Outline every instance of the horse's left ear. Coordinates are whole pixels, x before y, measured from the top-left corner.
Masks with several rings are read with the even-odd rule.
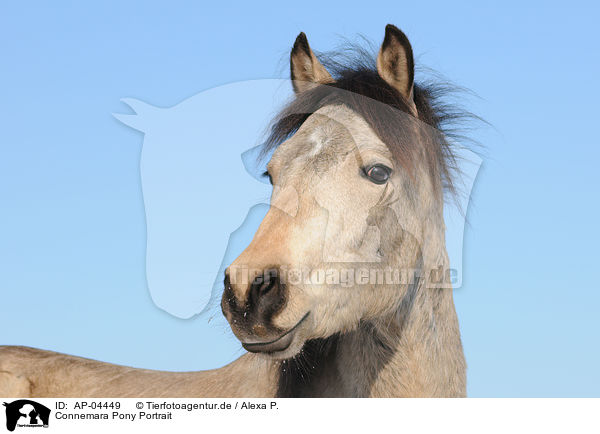
[[[403,32],[393,25],[387,24],[385,31],[385,36],[377,58],[376,64],[378,73],[388,84],[396,89],[404,96],[414,109],[413,91],[414,79],[414,62],[412,48],[408,39]]]
[[[332,77],[322,64],[321,64],[312,51],[309,45],[305,34],[302,31],[297,37],[291,52],[290,61],[291,78],[294,91],[297,93],[307,90],[318,84],[330,83],[334,81]]]

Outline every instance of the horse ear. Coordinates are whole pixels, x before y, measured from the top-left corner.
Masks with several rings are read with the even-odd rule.
[[[156,122],[157,117],[163,109],[133,98],[122,98],[120,101],[129,106],[136,114],[123,114],[113,113],[113,116],[122,123],[132,128],[142,132],[146,132],[148,126]]]
[[[385,31],[385,36],[376,61],[377,70],[380,76],[391,86],[400,92],[411,104],[414,108],[413,94],[414,76],[414,62],[412,49],[409,40],[403,32],[393,25],[387,24]]]
[[[297,37],[291,52],[290,63],[292,85],[296,93],[300,93],[313,87],[318,84],[330,83],[334,81],[329,73],[316,57],[309,46],[305,33],[301,32]]]

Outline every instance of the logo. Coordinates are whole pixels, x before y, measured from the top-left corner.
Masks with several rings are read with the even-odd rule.
[[[6,428],[10,431],[14,431],[16,427],[48,427],[50,414],[51,410],[43,405],[31,400],[21,399],[23,400],[17,400],[10,403],[2,403],[6,408]]]

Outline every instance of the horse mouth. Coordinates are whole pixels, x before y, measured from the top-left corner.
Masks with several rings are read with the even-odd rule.
[[[252,353],[265,353],[270,354],[286,350],[291,344],[294,338],[295,333],[299,326],[303,323],[310,313],[311,312],[307,312],[296,325],[274,340],[263,342],[254,342],[250,343],[246,342],[242,342],[243,348]]]

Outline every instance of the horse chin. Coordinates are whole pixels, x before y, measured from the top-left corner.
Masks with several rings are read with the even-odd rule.
[[[242,346],[249,352],[265,356],[270,359],[286,359],[294,356],[300,352],[306,340],[305,336],[307,331],[307,325],[305,320],[310,316],[310,310],[294,326],[284,333],[274,339],[266,340],[255,340],[251,337],[242,340]]]
[[[280,351],[272,352],[262,352],[257,354],[264,358],[271,360],[284,360],[293,358],[301,352],[305,342],[303,339],[297,339],[295,337],[291,344],[285,349]]]

